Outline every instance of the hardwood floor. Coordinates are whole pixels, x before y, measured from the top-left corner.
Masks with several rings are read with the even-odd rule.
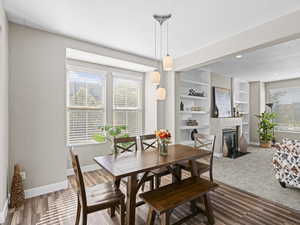
[[[211,194],[211,198],[213,206],[216,221],[215,225],[300,225],[300,214],[292,210],[240,190],[236,189],[224,184],[220,184],[220,188]],[[10,212],[5,225],[73,225],[75,220],[76,206],[76,196],[72,188],[74,181],[73,177],[69,177],[70,185],[69,189],[26,200],[24,207],[14,213]],[[88,224],[93,225],[116,225],[120,224],[118,215],[112,219],[106,211],[102,211],[89,215],[88,220]],[[109,181],[110,178],[101,170],[97,170],[89,173],[85,173],[85,182],[88,186]],[[171,221],[175,222],[180,218],[185,216],[190,208],[189,205],[183,205],[175,210],[172,215]],[[147,213],[147,205],[137,208],[137,215],[136,224],[140,225],[145,224]],[[183,224],[189,225],[196,224],[201,225],[205,224],[204,217],[200,215]],[[170,177],[166,177],[162,182],[167,183],[170,181]],[[120,188],[124,191],[124,185]]]

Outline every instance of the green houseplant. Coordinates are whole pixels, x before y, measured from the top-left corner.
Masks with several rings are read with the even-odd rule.
[[[255,116],[257,117],[259,122],[259,126],[258,130],[260,141],[260,146],[264,148],[270,148],[272,139],[274,138],[273,129],[276,125],[277,124],[272,121],[276,118],[276,114],[271,112],[264,112],[259,115]]]
[[[99,142],[103,142],[107,140],[111,142],[111,147],[113,151],[114,149],[113,143],[114,139],[114,138],[127,137],[129,137],[129,134],[127,133],[126,132],[127,127],[125,125],[115,126],[108,125],[100,127],[100,133],[94,135],[93,138],[95,141]],[[123,143],[124,147],[132,143]]]

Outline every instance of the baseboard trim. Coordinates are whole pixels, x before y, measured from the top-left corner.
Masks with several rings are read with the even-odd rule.
[[[92,164],[90,165],[82,166],[81,168],[82,172],[87,172],[94,171],[100,169],[100,166],[97,164]],[[74,174],[74,172],[72,168],[68,169],[67,170],[67,176],[75,175]]]
[[[5,222],[7,216],[8,210],[8,199],[6,199],[6,200],[3,207],[2,211],[0,211],[0,224],[6,223]]]
[[[57,191],[67,189],[68,187],[68,180],[66,180],[64,181],[47,185],[37,187],[25,190],[25,199],[35,197],[46,194]]]
[[[218,153],[214,152],[214,157],[220,158],[223,157],[223,153]]]

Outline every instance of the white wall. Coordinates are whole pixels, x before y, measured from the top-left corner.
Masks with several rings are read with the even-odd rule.
[[[2,223],[5,215],[5,206],[7,202],[7,197],[8,189],[7,191],[8,181],[8,153],[9,143],[8,138],[9,140],[8,132],[9,134],[8,125],[8,42],[8,37],[7,39],[8,32],[8,28],[7,19],[4,11],[2,7],[2,1],[0,1],[0,125],[1,123],[0,130],[0,223]]]
[[[21,164],[27,174],[27,178],[24,185],[26,189],[63,181],[66,179],[67,158],[66,137],[65,89],[66,85],[65,60],[65,48],[72,48],[112,57],[131,61],[150,66],[155,66],[157,62],[150,59],[114,50],[88,43],[30,28],[14,24],[9,25],[10,30],[9,34],[10,42],[10,55],[9,59],[11,76],[10,83],[11,119],[10,117],[11,135],[11,146],[12,156],[10,162],[12,166],[16,162]],[[74,149],[79,153],[80,160],[82,165],[94,164],[93,157],[108,153],[109,151],[109,144],[97,144]]]

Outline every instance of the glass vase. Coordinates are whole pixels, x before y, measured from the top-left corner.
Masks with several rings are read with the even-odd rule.
[[[159,149],[161,157],[162,156],[167,156],[168,154],[168,144],[163,142],[161,143],[160,144]]]

